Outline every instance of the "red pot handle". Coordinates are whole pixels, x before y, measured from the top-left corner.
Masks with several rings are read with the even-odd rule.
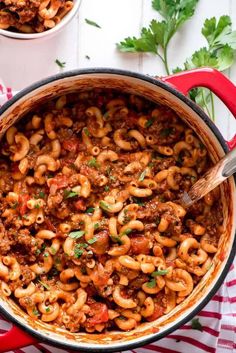
[[[0,335],[0,352],[3,353],[12,350],[27,346],[32,344],[37,343],[37,340],[33,337],[26,333],[21,329],[16,326],[13,325],[11,329],[5,333]]]
[[[228,78],[218,71],[214,69],[205,67],[207,68],[194,69],[189,71],[186,71],[162,78],[162,82],[163,81],[173,86],[180,91],[186,96],[192,88],[199,87],[205,87],[209,89],[217,95],[221,99],[231,112],[236,119],[236,87]],[[236,146],[236,134],[230,141],[226,141],[230,149],[235,148]]]

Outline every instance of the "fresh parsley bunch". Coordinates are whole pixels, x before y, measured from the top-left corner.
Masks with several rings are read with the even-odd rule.
[[[205,20],[203,27],[201,32],[207,41],[207,46],[204,47],[194,52],[190,58],[185,61],[183,69],[177,68],[172,72],[177,72],[205,66],[211,67],[219,70],[220,71],[224,71],[232,66],[235,60],[236,40],[236,31],[232,31],[232,23],[230,17],[224,15],[219,18],[218,23],[215,17]],[[212,92],[207,89],[198,88],[191,90],[190,95],[191,99],[204,108],[214,121],[214,104]]]
[[[166,72],[169,76],[170,72],[168,61],[168,45],[171,39],[178,30],[189,18],[193,16],[198,0],[152,0],[152,7],[163,17],[163,21],[152,20],[148,28],[142,28],[140,38],[130,37],[126,38],[117,45],[118,49],[123,52],[144,52],[156,54],[162,61],[165,67]],[[207,45],[193,53],[191,57],[186,60],[182,68],[177,68],[173,70],[174,73],[195,68],[206,66],[218,69],[219,71],[223,71],[231,67],[234,62],[236,46],[236,31],[232,31],[232,24],[229,16],[221,16],[217,23],[216,17],[205,20],[202,30],[202,33],[207,41]],[[213,95],[209,90],[201,88],[191,90],[190,95],[191,99],[201,106],[206,110],[208,114],[214,121],[214,108]]]

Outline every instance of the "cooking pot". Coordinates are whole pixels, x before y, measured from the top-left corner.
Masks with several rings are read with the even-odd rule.
[[[191,127],[206,146],[213,162],[217,162],[229,149],[236,147],[236,135],[230,142],[226,142],[217,128],[202,110],[186,96],[189,90],[198,86],[209,87],[225,104],[236,117],[236,87],[224,75],[210,68],[199,69],[163,78],[154,78],[133,72],[104,68],[78,70],[62,73],[43,80],[25,89],[16,95],[0,109],[0,139],[8,128],[35,107],[50,99],[62,94],[95,88],[115,88],[125,92],[138,94],[153,101],[170,107]],[[235,228],[236,216],[236,202],[235,179],[231,177],[221,185],[221,197],[223,205],[224,221],[224,232],[221,237],[218,250],[213,261],[213,265],[188,297],[171,312],[155,321],[144,324],[129,332],[112,332],[104,334],[72,333],[42,322],[33,319],[24,312],[9,298],[0,297],[0,312],[13,323],[12,329],[0,337],[0,353],[31,344],[37,341],[42,341],[68,349],[89,352],[109,352],[122,351],[144,345],[162,338],[175,330],[191,319],[205,306],[221,285],[229,269],[234,257],[236,246]]]

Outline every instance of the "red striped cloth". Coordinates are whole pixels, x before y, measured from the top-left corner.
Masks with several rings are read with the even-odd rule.
[[[236,353],[236,260],[231,268],[223,285],[213,298],[197,316],[202,326],[202,332],[192,329],[190,322],[166,337],[156,342],[137,349],[127,351],[122,353],[206,353]],[[68,353],[68,351],[50,346],[46,344],[38,344],[13,351],[9,353]],[[0,105],[12,97],[13,93],[10,88],[5,88],[0,83]],[[11,324],[0,316],[0,334],[2,334],[11,328]],[[1,335],[0,337],[0,347],[1,345]]]

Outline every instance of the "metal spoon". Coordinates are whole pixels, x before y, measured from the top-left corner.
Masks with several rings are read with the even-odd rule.
[[[199,200],[225,180],[231,176],[232,174],[236,172],[236,148],[230,152],[213,167],[204,174],[191,188],[188,192],[184,192],[180,200],[181,205],[186,208],[191,206],[194,203]]]

